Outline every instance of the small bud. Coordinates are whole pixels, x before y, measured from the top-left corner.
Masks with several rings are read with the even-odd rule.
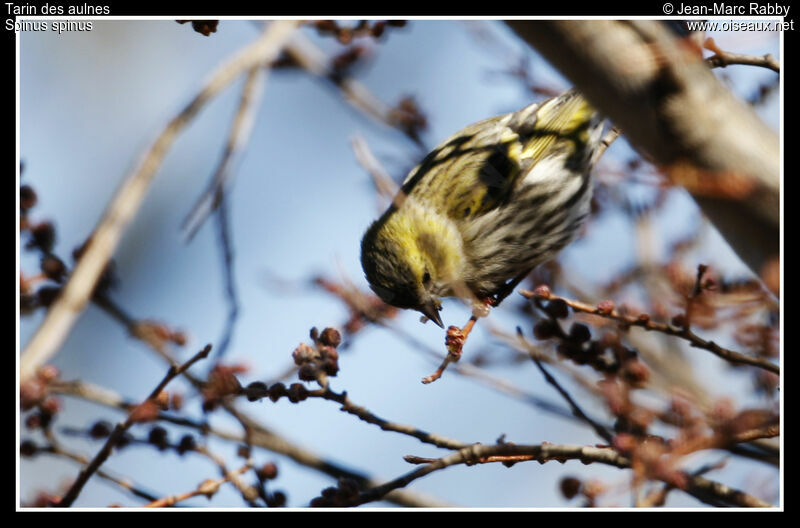
[[[66,265],[57,256],[50,254],[45,254],[40,261],[40,268],[43,274],[47,276],[50,279],[56,282],[62,282],[67,272]]]
[[[26,244],[26,248],[30,249],[37,248],[46,253],[50,253],[52,251],[56,238],[55,228],[51,222],[42,222],[31,229],[31,240]]]
[[[276,478],[278,474],[278,470],[277,466],[274,462],[270,462],[265,464],[257,470],[260,477],[265,480],[271,480]]]
[[[169,407],[169,396],[168,391],[162,390],[153,400],[156,405],[161,409],[166,411]]]
[[[575,497],[579,492],[582,484],[581,480],[573,477],[566,477],[561,479],[560,484],[560,490],[563,496],[567,499],[571,499]]]
[[[556,352],[561,356],[569,358],[579,364],[584,364],[588,361],[588,357],[584,354],[580,345],[569,341],[564,341],[557,343]]]
[[[104,438],[110,435],[112,428],[111,424],[109,422],[101,420],[93,424],[88,433],[91,438],[95,439],[99,439]]]
[[[613,301],[609,300],[605,300],[598,303],[597,306],[598,311],[602,314],[607,315],[611,314],[614,310],[615,305]]]
[[[579,323],[575,323],[570,327],[569,338],[571,340],[579,343],[583,343],[591,339],[591,333],[589,329],[586,325]]]
[[[177,411],[181,409],[183,405],[183,398],[182,394],[176,392],[172,392],[170,396],[170,408]]]
[[[551,295],[551,292],[548,286],[543,284],[535,288],[534,292],[534,296],[541,299],[549,299]]]
[[[185,434],[181,439],[177,448],[177,452],[182,455],[187,452],[192,451],[196,448],[196,442],[193,436],[189,434]]]
[[[46,308],[52,305],[55,300],[61,292],[61,287],[43,286],[37,290],[36,295],[37,300],[39,305]]]
[[[168,435],[167,430],[160,426],[156,426],[151,429],[148,438],[148,442],[156,446],[159,450],[163,450],[167,448],[169,444],[168,441]]]
[[[22,185],[19,190],[20,194],[20,208],[24,213],[35,206],[37,201],[37,197],[36,193],[33,188],[27,185]]]
[[[321,359],[324,360],[331,360],[335,361],[338,360],[339,355],[337,350],[333,346],[322,345],[319,350]]]
[[[291,403],[296,403],[305,400],[308,396],[308,392],[306,388],[301,384],[297,383],[290,384],[288,391],[288,397]]]
[[[47,390],[44,384],[39,380],[32,380],[25,383],[20,386],[20,404],[21,410],[26,411],[31,409],[40,403],[46,396]]]
[[[625,362],[623,370],[623,376],[625,380],[633,386],[640,388],[649,380],[650,372],[646,365],[640,361],[636,360],[630,360]]]
[[[557,323],[549,319],[545,319],[538,322],[533,328],[533,333],[537,340],[547,340],[559,334],[558,330]]]
[[[317,367],[312,364],[308,363],[300,366],[298,373],[298,378],[303,381],[315,381],[317,378]]]
[[[630,453],[636,448],[637,444],[636,438],[632,435],[628,433],[619,433],[613,438],[612,445],[616,450],[624,454]]]
[[[556,298],[548,302],[545,308],[545,312],[550,316],[557,319],[561,319],[565,318],[569,315],[569,311],[567,303],[562,299]]]
[[[36,454],[38,448],[36,444],[31,440],[24,440],[20,445],[20,456],[26,457],[30,457]]]
[[[54,397],[49,397],[41,404],[42,411],[47,413],[51,415],[58,413],[61,408],[61,403],[59,399]]]
[[[34,413],[27,416],[25,422],[25,426],[29,429],[39,429],[42,425],[42,415],[39,413]]]
[[[299,366],[313,361],[317,355],[317,352],[311,347],[304,343],[302,343],[293,351],[292,356],[295,364]]]
[[[265,383],[258,381],[251,383],[244,388],[244,393],[248,400],[252,402],[260,399],[267,395],[268,391],[268,387]]]
[[[271,401],[276,402],[282,397],[288,395],[288,392],[284,384],[279,382],[280,383],[276,383],[269,387],[268,391],[268,395]]]
[[[379,21],[375,23],[371,29],[371,33],[373,37],[378,38],[384,33],[386,25],[385,21]]]
[[[268,507],[283,507],[286,503],[286,495],[280,491],[276,491],[268,497],[267,504]]]
[[[219,487],[219,483],[212,479],[207,479],[198,486],[197,490],[199,494],[206,495],[209,499],[215,494]]]
[[[678,314],[673,317],[671,321],[672,325],[681,328],[685,328],[686,326],[686,319],[684,314]]]
[[[338,330],[329,327],[324,329],[319,338],[320,342],[325,345],[335,348],[339,346],[341,342],[341,336]]]
[[[60,375],[60,371],[57,367],[48,364],[41,367],[37,370],[36,375],[38,378],[46,383],[51,381],[55,379]]]

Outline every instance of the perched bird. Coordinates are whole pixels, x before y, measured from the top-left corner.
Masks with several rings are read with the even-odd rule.
[[[531,269],[550,259],[573,239],[590,212],[592,158],[602,134],[602,119],[578,92],[573,90],[514,112],[480,121],[456,133],[433,150],[408,175],[389,209],[367,229],[361,244],[361,263],[370,286],[384,302],[398,307],[416,309],[442,328],[440,297],[452,296],[497,304]]]

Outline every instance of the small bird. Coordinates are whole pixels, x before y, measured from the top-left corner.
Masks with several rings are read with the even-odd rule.
[[[592,185],[590,174],[594,153],[600,143],[603,121],[578,91],[572,90],[515,112],[490,118],[466,127],[440,144],[411,170],[387,211],[367,229],[361,244],[361,263],[371,288],[384,302],[397,307],[414,309],[443,328],[440,298],[452,296],[496,305],[536,266],[550,259],[573,239],[589,214]]]

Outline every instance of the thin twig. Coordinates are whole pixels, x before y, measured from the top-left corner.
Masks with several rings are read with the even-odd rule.
[[[386,420],[374,414],[366,408],[353,403],[346,392],[338,393],[326,386],[317,390],[307,391],[307,397],[315,397],[339,403],[342,411],[349,413],[368,423],[376,425],[385,431],[397,432],[416,438],[422,442],[446,449],[460,449],[465,447],[469,444],[433,433],[429,433],[410,425],[400,424]],[[265,388],[262,395],[257,394],[251,389],[248,396],[253,399],[269,396],[269,388]]]
[[[613,125],[602,138],[592,157],[592,164],[596,163],[608,148],[622,133],[621,129]]]
[[[143,489],[139,486],[132,483],[127,478],[118,477],[102,470],[97,470],[97,476],[112,483],[126,490],[135,496],[150,501],[156,500],[156,495]],[[90,462],[86,457],[73,452],[56,443],[52,443],[49,445],[38,449],[39,452],[49,453],[58,456],[64,457],[84,465]]]
[[[382,485],[366,490],[353,499],[351,505],[357,505],[381,499],[389,491],[404,487],[416,480],[433,472],[453,465],[502,462],[509,462],[508,457],[513,457],[513,463],[527,459],[542,462],[553,460],[563,462],[567,460],[579,460],[585,464],[596,462],[626,469],[631,467],[631,461],[610,448],[583,446],[547,444],[535,445],[517,445],[504,443],[493,445],[475,444],[433,461],[409,473]],[[738,490],[696,475],[689,475],[686,492],[704,502],[711,500],[720,501],[737,506],[773,508],[772,504]]]
[[[400,189],[399,185],[392,179],[371,151],[364,137],[360,135],[357,135],[352,138],[351,143],[356,158],[359,163],[371,176],[377,192],[380,197],[388,204],[393,199]]]
[[[250,470],[252,465],[248,463],[238,469],[227,473],[223,478],[215,480],[209,479],[201,483],[198,488],[192,491],[155,500],[144,506],[147,508],[159,508],[172,506],[182,501],[201,495],[203,495],[210,499],[216,493],[220,486],[226,482],[233,481],[240,475]]]
[[[714,55],[705,59],[707,64],[712,68],[722,67],[723,68],[732,65],[746,65],[764,67],[780,74],[780,62],[770,54],[759,56],[734,53],[720,50],[716,47]]]
[[[124,423],[118,423],[101,449],[87,466],[83,468],[76,479],[59,504],[60,507],[70,507],[89,479],[109,457],[113,449],[124,434],[133,424],[136,409],[132,409]],[[140,406],[155,400],[167,384],[189,368],[196,362],[208,356],[211,350],[211,345],[208,345],[179,367],[171,366],[166,375]]]
[[[731,363],[748,365],[767,370],[776,374],[780,374],[780,367],[766,359],[746,355],[720,346],[712,341],[705,340],[697,335],[687,327],[683,328],[676,327],[669,324],[654,322],[648,317],[639,317],[624,315],[615,310],[601,310],[596,306],[558,296],[549,292],[545,296],[531,291],[521,290],[519,294],[528,299],[537,299],[548,300],[559,299],[563,301],[574,310],[595,315],[617,321],[627,327],[635,326],[650,331],[654,331],[684,339],[693,347],[704,349]]]
[[[216,218],[222,254],[226,296],[228,303],[228,311],[222,334],[219,340],[219,346],[215,354],[218,358],[223,357],[232,339],[234,326],[239,314],[239,301],[234,274],[234,257],[232,235],[230,227],[230,218],[228,206],[228,197],[220,196],[219,207],[216,212]]]
[[[613,435],[607,429],[584,413],[571,396],[545,368],[541,361],[532,354],[531,358],[545,378],[548,383],[552,385],[567,402],[571,408],[574,415],[591,426],[594,431],[608,443],[611,444],[613,440]]]
[[[349,75],[337,74],[329,67],[330,60],[323,51],[316,46],[312,41],[300,33],[296,33],[286,48],[287,53],[304,69],[316,76],[331,82],[341,91],[345,101],[365,115],[376,121],[401,132],[422,150],[428,152],[427,148],[420,138],[403,127],[394,116],[393,109],[375,96],[361,83]]]
[[[219,93],[243,72],[258,64],[263,64],[276,58],[297,25],[295,21],[275,21],[269,25],[260,38],[223,64],[188,105],[170,121],[147,152],[138,167],[128,175],[110,203],[92,234],[78,263],[59,296],[50,308],[43,322],[25,348],[20,359],[20,382],[23,383],[56,353],[88,301],[97,281],[118,244],[126,228],[134,217],[159,166],[179,133],[213,97]]]
[[[251,136],[255,116],[258,110],[267,70],[259,63],[249,69],[241,94],[238,107],[233,119],[223,154],[211,180],[190,211],[184,219],[183,226],[187,241],[192,239],[204,222],[219,206],[226,188],[229,184],[234,171],[232,166],[235,161],[245,149]]]
[[[231,482],[235,486],[242,496],[243,499],[250,507],[257,506],[256,499],[259,495],[258,490],[254,487],[246,483],[239,477],[239,473],[229,471],[224,459],[220,456],[209,450],[207,446],[199,445],[194,449],[194,451],[208,458],[217,465],[222,476]],[[247,465],[252,467],[252,461],[248,459]]]
[[[318,471],[331,477],[352,479],[366,486],[378,485],[378,479],[349,469],[295,444],[288,439],[270,430],[244,413],[237,412],[236,417],[247,433],[230,432],[210,425],[206,422],[194,421],[161,412],[157,418],[177,425],[194,429],[205,435],[210,435],[236,443],[247,443],[286,456],[301,465]],[[84,381],[72,381],[51,383],[50,389],[53,393],[73,396],[127,412],[133,408],[134,404],[126,400],[116,392]],[[401,506],[412,507],[442,507],[451,506],[440,499],[409,491],[398,491],[387,496],[386,500]]]

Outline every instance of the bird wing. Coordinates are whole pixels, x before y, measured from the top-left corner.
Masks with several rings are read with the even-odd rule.
[[[461,220],[480,216],[506,203],[513,198],[513,190],[537,162],[563,149],[573,152],[579,151],[579,144],[588,140],[587,129],[595,112],[580,94],[572,90],[540,104],[533,104],[518,111],[490,118],[469,126],[450,137],[427,155],[423,161],[410,172],[402,187],[403,193],[455,220]]]

